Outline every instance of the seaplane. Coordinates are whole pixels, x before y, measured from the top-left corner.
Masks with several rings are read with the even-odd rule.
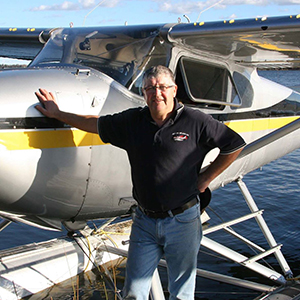
[[[151,66],[160,64],[168,66],[176,75],[178,98],[183,104],[211,115],[242,135],[247,144],[237,160],[210,185],[211,192],[232,182],[237,184],[249,208],[248,214],[209,227],[209,214],[204,212],[204,235],[201,246],[229,259],[242,268],[248,268],[266,279],[269,284],[241,279],[201,269],[196,270],[198,276],[250,289],[260,293],[259,299],[300,299],[300,286],[272,233],[243,179],[245,175],[291,152],[300,147],[300,94],[295,90],[265,79],[258,74],[258,69],[287,68],[294,69],[300,67],[300,15],[206,22],[101,27],[39,28],[0,28],[0,57],[31,60],[26,68],[0,70],[0,201],[1,231],[12,222],[21,222],[49,230],[68,230],[68,235],[64,238],[0,251],[0,299],[20,299],[34,294],[98,265],[107,270],[107,264],[126,256],[130,226],[130,215],[136,204],[131,194],[132,185],[128,160],[125,152],[101,141],[99,136],[83,132],[53,119],[46,118],[34,107],[39,103],[35,93],[41,87],[53,92],[61,109],[70,112],[100,116],[121,111],[128,108],[145,105],[141,91],[143,72]],[[221,231],[256,249],[257,254],[249,257],[210,237],[215,231]],[[259,245],[232,228],[253,219],[265,235],[266,245]],[[152,299],[164,299],[158,272],[153,276]],[[96,230],[86,225],[94,219],[116,220]],[[275,256],[281,271],[276,271],[262,262],[270,256]],[[207,167],[219,152],[215,149],[208,154],[202,167]],[[125,222],[115,222],[119,216],[129,216]]]

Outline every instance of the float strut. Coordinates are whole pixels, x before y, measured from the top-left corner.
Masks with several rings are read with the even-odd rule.
[[[246,202],[252,213],[257,211],[259,210],[246,185],[243,181],[242,178],[240,178],[236,181]],[[263,217],[261,214],[260,214],[255,217],[257,222],[263,233],[268,243],[271,248],[276,246],[277,244],[274,238]],[[274,254],[282,269],[284,273],[287,278],[292,278],[293,274],[282,253],[280,249],[278,249]]]
[[[165,300],[165,299],[161,282],[160,277],[160,276],[157,269],[155,269],[152,280],[151,290],[150,292],[150,296],[152,300]]]
[[[12,221],[6,220],[4,219],[0,224],[0,231],[1,231],[7,227]]]

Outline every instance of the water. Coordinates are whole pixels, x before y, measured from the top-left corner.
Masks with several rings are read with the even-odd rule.
[[[282,158],[265,166],[261,170],[257,170],[245,176],[244,181],[248,187],[259,208],[264,210],[264,217],[277,242],[283,244],[282,251],[295,276],[300,274],[300,224],[299,220],[300,210],[300,188],[299,184],[300,148]],[[236,184],[233,183],[214,192],[209,212],[217,222],[219,218],[227,220],[250,212]],[[13,223],[0,233],[0,250],[29,243],[43,241],[64,235],[66,233],[46,231],[22,224]],[[207,300],[217,299],[224,300],[253,300],[259,293],[200,278],[197,278],[196,299]],[[199,267],[207,270],[219,272],[226,275],[272,284],[267,280],[258,275],[222,258],[214,256],[203,248],[199,256]],[[103,292],[103,282],[97,271],[77,277],[79,287],[80,299],[105,299]],[[263,71],[261,75],[279,83],[289,86],[295,86],[300,85],[300,71]],[[33,299],[73,299],[75,292],[70,282],[66,282],[38,296]],[[241,232],[251,239],[255,238],[256,243],[267,248],[264,238],[253,221],[248,221],[234,228],[237,232]],[[225,234],[214,234],[215,239],[222,242],[245,255],[253,255],[252,250]],[[280,271],[278,264],[272,256],[268,260],[276,270]],[[165,273],[162,269],[162,279],[165,287]],[[211,221],[212,226],[215,221]]]

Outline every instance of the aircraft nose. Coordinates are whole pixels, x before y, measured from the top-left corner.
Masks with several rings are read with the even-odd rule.
[[[34,223],[41,219],[59,222],[77,219],[106,217],[119,211],[126,212],[128,209],[127,205],[119,206],[120,199],[131,192],[130,172],[126,154],[118,149],[112,150],[109,145],[103,145],[98,136],[88,134],[42,115],[35,107],[39,103],[35,93],[40,87],[53,92],[61,110],[88,115],[99,115],[104,109],[106,113],[111,113],[128,108],[128,95],[122,92],[125,88],[116,83],[109,77],[97,71],[83,72],[78,72],[78,67],[68,66],[67,69],[63,66],[45,67],[0,72],[0,210],[16,214],[26,215],[27,220],[34,216]],[[116,180],[112,181],[108,171],[119,176]],[[116,181],[122,189],[116,189]],[[107,172],[97,166],[108,168]]]
[[[72,147],[74,144],[72,131],[67,129],[56,120],[44,117],[34,108],[39,102],[35,94],[40,86],[55,91],[55,85],[59,91],[65,85],[67,89],[71,85],[68,79],[68,73],[61,71],[26,69],[23,70],[7,70],[0,72],[0,203],[0,210],[20,214],[40,215],[45,217],[52,216],[69,218],[77,213],[82,203],[82,197],[78,197],[78,200],[73,202],[72,206],[60,199],[59,191],[67,184],[67,195],[62,196],[71,199],[73,193],[83,194],[86,186],[86,179],[79,178],[71,190],[68,180],[77,175],[72,167],[77,149]],[[59,146],[63,140],[65,148]],[[65,208],[60,210],[58,203]],[[61,149],[67,149],[66,153]]]

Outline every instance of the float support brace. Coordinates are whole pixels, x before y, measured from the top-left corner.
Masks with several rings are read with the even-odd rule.
[[[243,182],[242,178],[240,178],[236,181],[247,204],[252,213],[253,213],[259,210],[245,183]],[[262,215],[257,215],[255,218],[265,237],[270,247],[275,247],[278,245],[277,244]],[[287,278],[292,278],[293,274],[282,253],[280,249],[276,250],[274,254],[281,267],[284,273]]]

